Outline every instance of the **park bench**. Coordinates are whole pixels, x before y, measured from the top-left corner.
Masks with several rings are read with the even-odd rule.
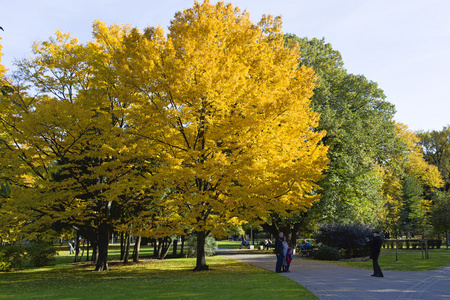
[[[314,253],[318,250],[318,248],[314,246],[307,246],[309,247],[304,247],[302,248],[298,247],[299,252],[301,256],[308,257],[312,257]]]

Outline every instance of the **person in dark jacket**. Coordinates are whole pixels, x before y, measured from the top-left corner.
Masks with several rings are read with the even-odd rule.
[[[382,240],[380,236],[379,235],[379,231],[374,231],[373,234],[373,239],[371,240],[370,241],[367,237],[367,242],[368,244],[371,248],[371,252],[370,257],[373,261],[373,267],[374,273],[370,276],[379,277],[384,277],[384,276],[379,265],[378,260],[379,257],[382,244]]]
[[[281,273],[281,268],[283,260],[283,240],[284,236],[283,232],[280,232],[278,237],[275,242],[275,253],[277,258],[276,267],[276,271],[277,273]]]

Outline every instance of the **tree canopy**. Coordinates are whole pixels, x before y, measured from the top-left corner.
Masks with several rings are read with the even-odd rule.
[[[306,223],[319,222],[342,222],[359,221],[377,224],[383,203],[381,193],[382,180],[374,169],[374,165],[385,160],[386,155],[392,147],[392,141],[395,137],[395,127],[392,119],[395,111],[393,105],[385,100],[383,92],[375,82],[370,81],[363,76],[350,74],[344,69],[342,57],[339,52],[333,49],[325,40],[302,38],[289,34],[285,36],[286,44],[298,44],[302,57],[300,66],[312,67],[318,76],[319,85],[315,88],[311,103],[313,110],[321,114],[318,129],[327,131],[326,136],[322,139],[322,143],[329,147],[328,156],[330,161],[326,176],[320,183],[323,190],[321,201],[315,204],[309,215],[310,220]]]
[[[77,227],[99,247],[96,270],[108,269],[106,258],[109,234],[116,228],[133,225],[141,234],[154,235],[184,234],[185,230],[197,232],[197,270],[207,269],[204,252],[204,240],[208,234],[223,235],[225,226],[265,218],[270,211],[288,216],[293,212],[304,211],[319,199],[318,184],[327,163],[327,147],[319,143],[326,132],[316,129],[320,115],[310,109],[310,99],[316,81],[312,68],[297,68],[299,56],[298,47],[285,47],[279,18],[264,16],[258,24],[252,23],[248,14],[229,4],[218,3],[213,5],[206,1],[175,15],[166,35],[160,27],[141,30],[124,25],[107,26],[99,20],[93,24],[93,40],[84,45],[68,34],[57,32],[50,40],[34,44],[34,57],[18,62],[19,69],[15,76],[14,93],[2,101],[0,110],[3,132],[1,149],[13,187],[12,197],[2,207],[15,215],[25,233],[51,233],[60,225]]]

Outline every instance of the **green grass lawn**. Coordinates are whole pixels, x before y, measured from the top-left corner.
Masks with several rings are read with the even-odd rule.
[[[443,249],[435,249],[429,252],[429,259],[422,259],[422,251],[407,250],[399,251],[398,255],[398,259],[396,262],[396,257],[395,250],[390,250],[382,249],[379,261],[380,266],[384,270],[413,271],[435,270],[445,266],[450,265],[450,251]],[[372,269],[372,259],[367,261],[340,261],[328,262],[330,263],[355,268]]]
[[[57,256],[56,257],[55,264],[73,263],[74,261],[74,255],[69,255],[69,251],[63,250],[65,251],[58,251],[59,255]],[[109,246],[108,253],[108,258],[111,259],[119,259],[120,257],[120,246]],[[153,249],[155,248],[148,246],[142,246],[140,249],[139,253],[139,257],[151,257],[153,254]],[[82,258],[82,262],[86,261],[86,256],[87,254],[86,249]],[[132,260],[131,257],[133,250],[134,249],[130,249],[130,261]],[[89,254],[91,257],[92,253],[91,250],[90,250]],[[173,253],[169,250],[169,254]]]
[[[137,264],[124,264],[117,261],[121,251],[113,246],[110,251],[110,272],[95,272],[92,263],[83,263],[73,264],[74,255],[70,256],[68,251],[60,251],[53,266],[41,268],[26,268],[20,271],[0,273],[0,299],[81,299],[85,298],[92,299],[150,298],[155,299],[204,299],[208,298],[229,299],[253,298],[270,299],[274,298],[301,299],[318,299],[313,294],[298,284],[281,275],[219,256],[207,257],[207,262],[212,270],[204,272],[192,272],[196,260],[183,258],[177,259],[157,260],[146,258]],[[398,270],[419,271],[436,269],[450,264],[450,251],[444,249],[430,250],[429,259],[422,259],[421,251],[401,251],[398,255],[398,261],[395,261],[395,250],[382,249],[380,264],[383,270]],[[357,268],[372,269],[372,261],[324,262]],[[241,242],[219,241],[219,248],[238,248]],[[141,257],[150,257],[153,253],[153,247],[141,247]],[[259,250],[251,250],[261,254]]]
[[[126,297],[133,299],[139,298],[150,299],[233,299],[250,298],[271,299],[275,298],[300,299],[318,299],[313,294],[295,282],[281,275],[218,256],[207,258],[207,262],[212,270],[203,272],[192,272],[195,265],[195,259],[174,259],[160,260],[144,259],[138,264],[129,264],[125,265],[116,261],[110,261],[111,272],[93,272],[93,264],[85,263],[74,265],[70,263],[74,256],[69,256],[67,251],[62,251],[59,256],[54,266],[42,268],[27,268],[21,271],[0,273],[0,299],[121,299]],[[116,250],[112,250],[111,257],[117,256]]]
[[[239,249],[239,247],[242,242],[243,241],[236,241],[220,240],[222,241],[217,241],[219,249],[220,248],[235,249]],[[256,245],[255,246],[256,248]]]

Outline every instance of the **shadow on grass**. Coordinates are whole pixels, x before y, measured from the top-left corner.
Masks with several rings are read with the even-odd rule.
[[[207,257],[207,263],[211,267],[211,271],[197,272],[192,271],[195,266],[195,259],[185,258],[164,260],[144,259],[139,263],[127,264],[114,260],[110,262],[111,272],[94,272],[85,262],[75,265],[69,264],[37,269],[6,273],[0,273],[0,299],[68,298],[72,299],[97,298],[106,298],[111,299],[128,297],[135,298],[180,299],[208,298],[237,299],[250,297],[255,298],[270,299],[278,297],[292,299],[316,299],[315,296],[298,284],[283,276],[242,263],[219,256]]]

